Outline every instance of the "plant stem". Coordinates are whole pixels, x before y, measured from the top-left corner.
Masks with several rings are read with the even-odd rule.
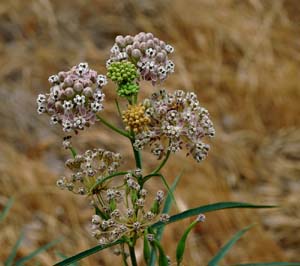
[[[129,266],[127,262],[127,256],[125,252],[124,243],[123,243],[121,244],[120,244],[122,252],[122,256],[124,264],[124,266]]]
[[[171,152],[168,150],[166,155],[164,159],[161,163],[151,174],[155,174],[159,172],[161,170],[168,160]]]
[[[100,123],[101,122],[108,127],[114,131],[130,139],[132,139],[131,135],[127,132],[123,130],[118,128],[111,124],[100,116],[98,115],[95,116],[99,119]]]
[[[134,156],[136,163],[136,167],[140,169],[142,169],[142,161],[140,151],[136,150],[133,145],[134,143],[134,139],[131,139],[132,148],[133,150]]]
[[[136,258],[134,246],[133,246],[129,244],[129,249],[132,265],[133,266],[138,266]]]
[[[74,158],[75,158],[77,154],[76,150],[72,147],[69,147],[69,151],[70,150],[73,157]]]

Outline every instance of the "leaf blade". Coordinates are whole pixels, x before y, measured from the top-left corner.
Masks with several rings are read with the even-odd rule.
[[[224,245],[212,259],[208,262],[208,266],[215,266],[219,265],[217,263],[229,252],[232,247],[247,231],[251,229],[254,225],[250,225],[237,232],[228,242]]]
[[[112,243],[104,245],[99,245],[92,248],[79,253],[75,255],[57,263],[52,266],[65,266],[80,260],[86,257],[96,253],[100,251],[118,244],[124,243],[126,241],[122,239],[121,239]]]
[[[25,237],[23,230],[20,234],[20,235],[17,241],[12,249],[10,254],[7,259],[4,263],[5,266],[12,266],[13,264],[13,262],[16,256],[17,252],[18,249],[21,244],[21,243],[24,238],[24,235]]]
[[[273,208],[278,206],[272,205],[256,205],[248,203],[238,202],[219,202],[217,203],[216,203],[205,205],[191,209],[185,211],[170,217],[169,221],[165,222],[158,222],[152,225],[151,228],[158,228],[166,224],[172,223],[180,220],[184,219],[201,214],[201,213],[205,213],[219,210],[237,208]]]
[[[14,197],[11,197],[7,202],[3,210],[0,214],[0,222],[2,222],[4,220],[12,206],[14,202]]]

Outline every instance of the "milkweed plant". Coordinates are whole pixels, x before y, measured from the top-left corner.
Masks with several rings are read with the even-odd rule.
[[[110,52],[110,57],[106,63],[107,74],[99,74],[85,62],[79,64],[66,71],[62,71],[49,77],[50,92],[37,95],[37,113],[50,115],[50,124],[60,126],[64,134],[63,146],[71,151],[72,158],[68,159],[65,164],[71,174],[57,179],[57,187],[73,193],[91,202],[95,212],[91,219],[91,233],[97,245],[55,264],[56,266],[68,265],[109,247],[115,247],[114,254],[120,255],[120,265],[137,266],[139,262],[136,257],[136,249],[138,242],[143,246],[144,265],[154,266],[183,265],[186,240],[194,225],[205,221],[204,213],[229,208],[268,208],[272,206],[235,202],[220,202],[194,208],[174,215],[170,215],[171,204],[177,201],[173,194],[180,175],[174,178],[173,184],[169,186],[161,171],[168,161],[170,155],[184,150],[186,154],[200,164],[207,156],[210,148],[206,140],[215,136],[215,130],[208,111],[199,101],[195,92],[184,90],[168,90],[161,87],[162,83],[174,73],[175,65],[171,58],[175,48],[149,33],[142,32],[134,36],[117,36]],[[134,169],[122,169],[122,155],[116,151],[111,151],[98,147],[80,153],[72,146],[71,137],[77,136],[80,131],[85,130],[99,122],[126,139],[131,143],[135,165]],[[164,226],[189,217],[195,217],[193,222],[187,227],[177,245],[176,254],[167,256],[161,242]],[[105,88],[108,82],[114,83],[116,90],[116,111],[122,123],[122,128],[115,126],[101,114],[105,106]],[[246,227],[235,235],[215,256],[207,265],[216,266],[231,247],[250,227]],[[142,153],[143,149],[149,149],[152,155],[157,158],[157,167],[149,173],[143,170]],[[154,91],[146,98],[140,99],[139,94],[145,82],[151,82]],[[155,177],[160,177],[162,186],[158,191],[149,191],[145,186]],[[274,262],[259,265],[278,265]],[[124,110],[119,106],[125,106]]]

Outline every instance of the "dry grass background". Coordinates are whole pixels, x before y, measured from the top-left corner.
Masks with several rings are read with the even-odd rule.
[[[184,265],[205,265],[209,259],[232,234],[244,226],[254,222],[259,224],[236,245],[224,262],[228,263],[254,261],[299,260],[300,248],[300,92],[300,40],[300,8],[298,0],[161,0],[127,0],[122,1],[94,0],[53,1],[45,0],[1,0],[0,8],[0,210],[11,195],[16,196],[16,202],[7,218],[0,228],[0,261],[4,261],[22,229],[26,231],[26,238],[17,256],[26,255],[32,250],[60,236],[65,236],[64,240],[52,250],[41,255],[37,259],[43,265],[51,265],[58,260],[55,249],[69,256],[96,244],[86,231],[92,211],[83,199],[57,189],[54,185],[57,177],[64,172],[63,162],[70,155],[61,148],[61,130],[48,127],[48,118],[36,115],[35,99],[38,92],[46,92],[49,87],[47,80],[48,76],[83,60],[88,61],[93,68],[104,74],[104,64],[115,36],[119,34],[135,34],[140,31],[149,31],[175,46],[176,73],[164,85],[169,88],[195,90],[204,106],[209,109],[217,130],[217,135],[212,141],[212,150],[207,160],[200,164],[196,164],[182,154],[173,157],[164,172],[170,182],[178,172],[185,168],[177,194],[180,209],[218,201],[235,200],[263,203],[281,204],[281,208],[274,210],[231,210],[208,214],[206,223],[198,227],[190,237]],[[110,134],[103,126],[97,126],[78,137],[75,142],[80,151],[93,146],[101,146],[124,153],[126,167],[130,167],[131,152],[129,145],[116,135]],[[173,259],[177,240],[188,222],[172,225],[166,233],[163,244]],[[110,250],[83,260],[82,265],[118,265]],[[115,123],[119,123],[113,112],[113,102],[106,101],[106,113]],[[144,162],[149,171],[157,162],[152,158]],[[106,91],[108,100],[113,99],[114,91],[109,87]],[[145,96],[154,90],[148,85],[142,90]]]

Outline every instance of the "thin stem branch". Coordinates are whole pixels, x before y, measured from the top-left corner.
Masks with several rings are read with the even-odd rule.
[[[171,152],[169,151],[171,150],[168,150],[165,157],[159,166],[154,170],[153,170],[151,174],[156,174],[161,170],[168,160]]]
[[[132,265],[133,266],[138,266],[136,258],[134,246],[131,246],[129,243],[129,249]]]
[[[108,127],[114,131],[130,139],[132,139],[132,136],[127,132],[123,130],[118,128],[111,124],[100,116],[98,115],[95,116],[99,119],[100,123],[101,122]]]
[[[74,158],[75,158],[77,154],[76,150],[72,147],[69,147],[69,149],[73,157]]]
[[[127,255],[125,251],[124,243],[122,243],[121,245],[120,243],[121,249],[122,257],[124,265],[125,266],[129,266],[127,262]]]
[[[136,167],[140,169],[142,169],[142,161],[140,151],[136,150],[133,145],[134,143],[134,139],[131,139],[132,148],[133,150],[134,156],[136,163]]]

